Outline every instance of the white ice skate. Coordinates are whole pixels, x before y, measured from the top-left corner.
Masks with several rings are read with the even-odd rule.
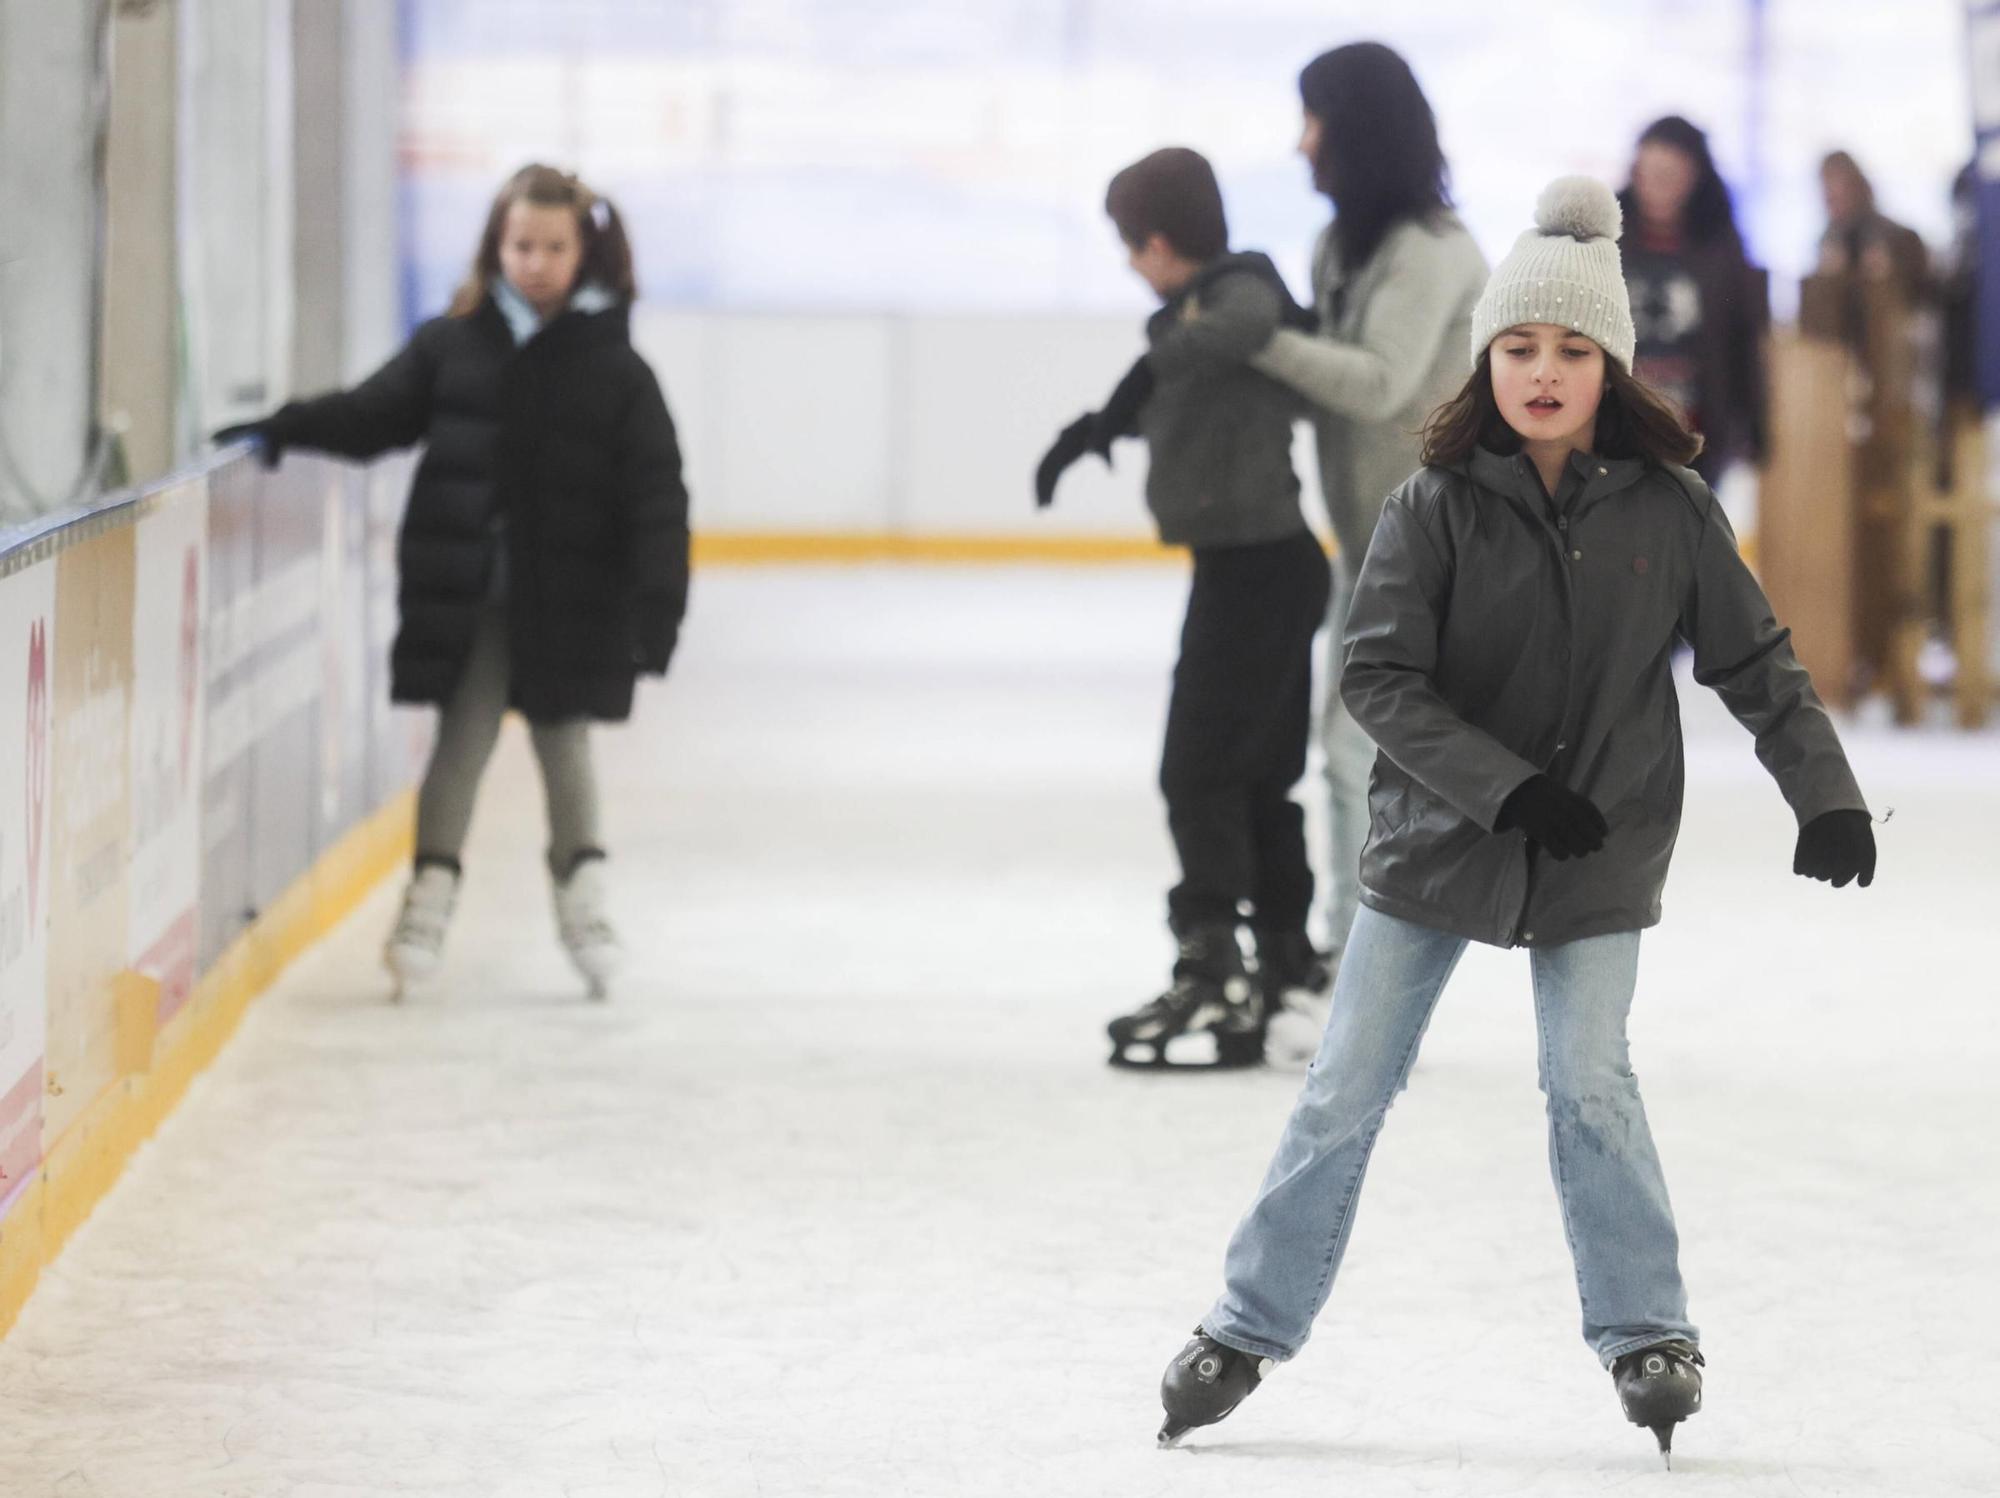
[[[1290,1070],[1303,1070],[1316,1058],[1330,1015],[1335,960],[1315,949],[1302,929],[1260,930],[1256,933],[1259,981],[1266,1018],[1265,1058],[1268,1065]]]
[[[1316,1058],[1330,1015],[1331,991],[1316,993],[1304,988],[1292,988],[1285,993],[1281,1002],[1268,1019],[1265,1052],[1267,1065],[1289,1069],[1304,1070]]]
[[[385,946],[384,962],[395,980],[394,999],[400,1001],[410,989],[433,977],[440,962],[441,951],[455,905],[459,877],[449,866],[428,862],[417,869],[407,887],[401,912]]]
[[[623,964],[624,950],[607,914],[607,879],[603,857],[587,857],[575,865],[568,879],[554,886],[554,905],[559,936],[574,967],[586,981],[591,998],[602,1000],[608,996],[610,983]]]

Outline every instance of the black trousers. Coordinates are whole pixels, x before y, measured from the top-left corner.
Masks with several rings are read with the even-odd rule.
[[[1256,927],[1279,930],[1303,930],[1315,888],[1305,845],[1303,811],[1290,796],[1304,772],[1309,729],[1313,639],[1327,612],[1330,566],[1316,538],[1302,533],[1273,543],[1198,549],[1169,709],[1160,780],[1183,877],[1169,894],[1169,921],[1177,933],[1202,925],[1237,925],[1247,904]]]

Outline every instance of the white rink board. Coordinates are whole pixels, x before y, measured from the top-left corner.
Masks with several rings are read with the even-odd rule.
[[[1222,1244],[1262,1170],[1297,1081],[1277,1075],[1152,1079],[1103,1067],[1102,1020],[1154,991],[1169,955],[1157,923],[1169,856],[1150,782],[1182,580],[1172,568],[1122,571],[704,571],[675,675],[629,730],[601,735],[616,873],[638,971],[605,1009],[586,1006],[554,950],[538,861],[540,796],[517,728],[490,774],[444,985],[398,1011],[373,965],[394,901],[386,890],[284,979],[55,1265],[0,1351],[0,1492],[157,1498],[869,1495],[1479,1494],[1962,1495],[1992,1492],[2000,1432],[1996,975],[1992,938],[2000,737],[1849,729],[1864,786],[1895,809],[1874,890],[1838,893],[1791,878],[1789,818],[1738,728],[1690,691],[1690,813],[1663,927],[1646,941],[1633,1047],[1680,1216],[1694,1313],[1710,1350],[1709,1408],[1682,1431],[1670,1479],[1584,1347],[1546,1163],[1522,955],[1475,951],[1441,1006],[1417,1075],[1383,1136],[1344,1274],[1313,1344],[1223,1426],[1155,1453],[1157,1374],[1214,1293]]]

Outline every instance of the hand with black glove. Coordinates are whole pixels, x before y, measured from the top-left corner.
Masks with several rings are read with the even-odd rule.
[[[267,469],[275,469],[282,459],[284,446],[267,419],[227,426],[214,432],[211,439],[219,448],[241,442],[250,442],[261,465]]]
[[[1087,413],[1066,426],[1037,466],[1034,482],[1037,508],[1047,509],[1053,502],[1057,482],[1068,467],[1093,449],[1093,432],[1097,419],[1095,413]]]
[[[1604,816],[1589,799],[1565,787],[1547,774],[1537,774],[1518,786],[1505,800],[1495,823],[1495,831],[1521,830],[1556,861],[1585,856],[1601,850],[1609,829]]]
[[[1839,889],[1852,881],[1865,888],[1872,883],[1876,866],[1876,848],[1869,814],[1859,810],[1837,810],[1821,814],[1804,825],[1797,839],[1793,868],[1796,875],[1829,882]]]

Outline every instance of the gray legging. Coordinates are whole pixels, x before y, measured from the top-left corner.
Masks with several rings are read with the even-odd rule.
[[[416,849],[419,858],[459,860],[473,812],[478,786],[507,708],[510,677],[505,607],[489,606],[481,611],[464,675],[441,716],[431,757],[418,796]],[[580,852],[599,847],[598,799],[585,718],[530,726],[531,740],[542,773],[550,827],[549,865],[556,878],[565,878]]]

